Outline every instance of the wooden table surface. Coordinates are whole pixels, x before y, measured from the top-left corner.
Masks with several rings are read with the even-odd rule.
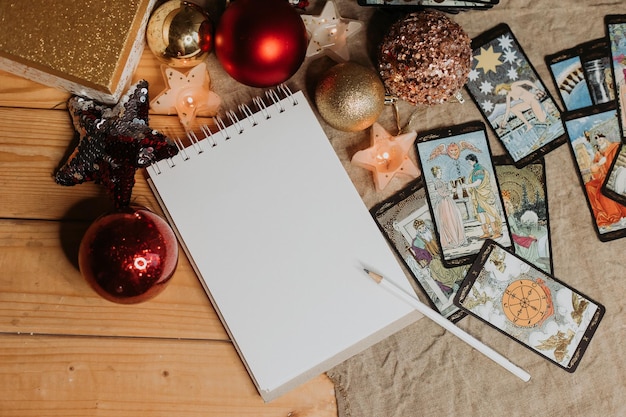
[[[175,274],[165,291],[151,301],[132,305],[115,304],[99,297],[83,279],[77,266],[77,252],[82,235],[95,218],[112,206],[104,187],[90,183],[67,188],[54,183],[53,174],[71,148],[74,131],[65,105],[70,94],[0,71],[0,390],[0,416],[177,416],[333,417],[337,415],[333,384],[323,375],[267,405],[262,401],[183,252]],[[165,88],[158,64],[150,52],[146,50],[133,79],[145,78],[149,81],[151,94]],[[162,214],[146,182],[144,172],[138,170],[133,201]],[[150,126],[182,135],[176,116],[150,115]]]

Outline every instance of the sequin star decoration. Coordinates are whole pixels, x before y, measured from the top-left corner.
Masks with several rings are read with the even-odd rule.
[[[187,131],[192,130],[192,125],[195,120],[196,116],[215,116],[221,104],[221,98],[209,88],[210,78],[207,70],[206,63],[202,62],[185,73],[164,65],[163,70],[164,77],[168,87],[149,103],[152,111],[158,114],[178,114],[180,122]]]
[[[179,151],[174,142],[161,133],[150,128],[148,124],[148,81],[140,80],[123,95],[117,105],[112,107],[78,96],[72,96],[68,102],[68,107],[78,138],[78,144],[62,166],[55,173],[54,179],[59,185],[71,186],[91,181],[104,185],[112,196],[116,209],[129,206],[137,170],[159,160],[175,155]]]
[[[347,40],[362,29],[363,23],[357,20],[347,19],[343,18],[338,14],[335,2],[331,0],[327,0],[320,16],[302,15],[301,17],[310,36],[306,57],[312,57],[318,55],[326,55],[338,62],[344,62],[349,61],[350,57],[349,49]]]
[[[408,154],[418,134],[414,131],[394,136],[384,129],[379,123],[375,122],[372,126],[371,131],[371,145],[369,148],[356,152],[351,161],[353,164],[372,171],[375,185],[378,191],[384,189],[396,174],[403,174],[415,178],[420,175],[420,171],[411,159]]]

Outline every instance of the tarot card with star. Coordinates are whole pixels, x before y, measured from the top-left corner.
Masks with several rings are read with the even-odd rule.
[[[515,253],[532,264],[548,273],[553,273],[553,268],[548,203],[544,160],[540,159],[529,164],[522,168],[517,168],[507,156],[503,155],[494,156],[494,164],[514,245]]]
[[[566,142],[566,137],[560,110],[507,24],[501,24],[472,39],[473,58],[466,88],[470,96],[516,166],[520,168],[546,154]]]
[[[599,38],[553,54],[547,55],[545,60],[566,111],[571,111],[612,101],[615,97],[611,71],[609,45],[607,39]]]
[[[428,204],[435,228],[436,238],[444,265],[448,267],[471,264],[486,238],[491,238],[508,247],[512,247],[512,240],[492,160],[491,152],[484,123],[479,120],[459,125],[436,129],[418,134],[415,144],[424,182]]]
[[[626,137],[626,14],[610,15],[605,16],[606,33],[608,38],[612,65],[613,82],[618,110],[619,121],[622,137]]]
[[[428,207],[422,180],[418,178],[410,183],[391,197],[373,207],[371,213],[381,231],[416,283],[427,297],[432,308],[451,321],[455,322],[464,317],[465,313],[453,304],[453,299],[469,267],[468,265],[450,268],[445,267],[441,260],[441,255],[436,244],[432,241],[435,235],[432,221]]]
[[[604,306],[560,280],[538,268],[489,239],[484,245],[463,282],[453,302],[465,311],[565,370],[572,373],[576,370],[605,312]]]
[[[569,146],[577,171],[578,176],[592,219],[597,236],[602,241],[607,241],[619,238],[626,237],[626,206],[607,196],[603,192],[603,186],[622,142],[615,101],[571,112],[564,112],[563,117],[569,139]]]

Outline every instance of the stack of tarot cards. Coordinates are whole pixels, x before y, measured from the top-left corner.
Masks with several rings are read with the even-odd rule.
[[[605,17],[605,36],[544,57],[565,109],[563,117],[568,135],[570,148],[598,237],[603,242],[626,236],[626,148],[624,144],[626,136],[626,58],[626,15],[609,15]]]

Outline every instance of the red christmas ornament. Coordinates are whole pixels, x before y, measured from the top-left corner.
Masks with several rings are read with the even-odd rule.
[[[129,206],[99,217],[89,228],[82,239],[79,250],[79,267],[83,276],[100,296],[111,301],[126,304],[143,302],[154,297],[163,291],[175,271],[178,258],[178,246],[176,237],[169,225],[162,218],[145,208],[136,206]]]
[[[227,73],[241,83],[255,87],[270,87],[284,82],[297,72],[305,58],[308,41],[305,25],[297,11],[286,0],[236,0],[229,5],[222,15],[216,29],[214,49],[217,58]]]

